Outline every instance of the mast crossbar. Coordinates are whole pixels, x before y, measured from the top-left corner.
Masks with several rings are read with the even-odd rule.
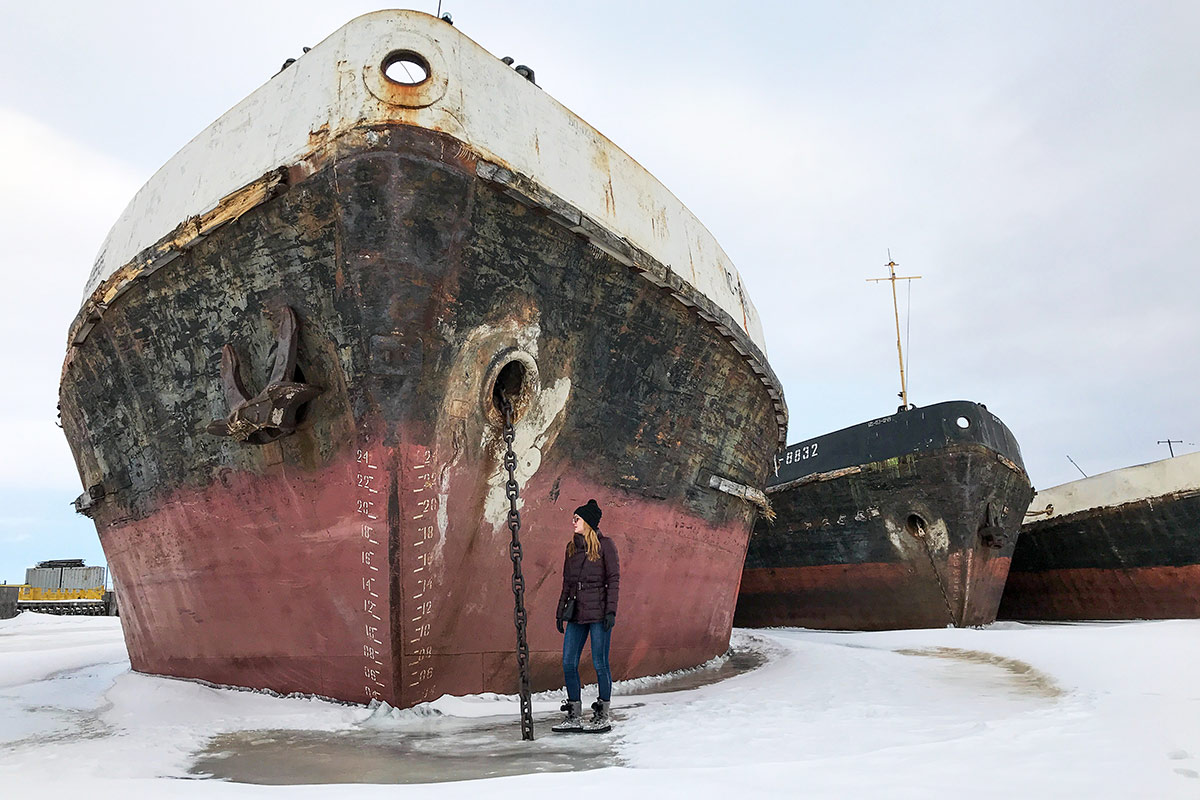
[[[902,400],[902,408],[908,409],[907,391],[898,312],[898,302],[896,290],[896,280],[912,280],[919,279],[923,276],[897,276],[894,269],[899,265],[891,259],[889,254],[889,261],[886,265],[889,269],[889,277],[865,279],[869,282],[889,281],[892,286],[894,313],[895,317],[901,386],[900,396]]]

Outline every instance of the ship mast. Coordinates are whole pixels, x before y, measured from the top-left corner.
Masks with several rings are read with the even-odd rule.
[[[898,312],[898,304],[896,288],[896,281],[920,279],[922,276],[896,276],[895,269],[898,265],[891,257],[889,248],[889,261],[885,266],[889,267],[890,277],[884,278],[865,279],[869,282],[890,281],[892,286],[894,311],[895,317],[901,386],[900,396],[902,400],[901,410],[908,409],[907,391]]]

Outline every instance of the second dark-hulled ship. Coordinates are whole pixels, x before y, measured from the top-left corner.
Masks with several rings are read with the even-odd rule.
[[[751,537],[734,622],[743,626],[799,626],[825,629],[868,630],[983,625],[995,620],[1020,523],[1033,494],[1014,435],[981,404],[958,401],[918,409],[909,405],[896,285],[922,276],[898,276],[889,250],[888,277],[867,280],[891,283],[902,404],[896,413],[787,447],[776,459],[767,491],[777,519],[759,518]]]
[[[750,543],[734,620],[740,626],[798,626],[823,629],[870,630],[982,625],[994,621],[1020,524],[1033,494],[1015,437],[983,404],[955,401],[907,410],[792,445],[784,451],[766,491],[778,518],[757,521]]]

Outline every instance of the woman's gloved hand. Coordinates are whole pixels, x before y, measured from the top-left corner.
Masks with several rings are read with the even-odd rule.
[[[603,630],[607,632],[612,630],[615,625],[615,618],[616,616],[615,612],[608,612],[606,615],[602,623]]]
[[[556,626],[557,630],[560,634],[564,634],[564,627],[562,619],[556,619]]]

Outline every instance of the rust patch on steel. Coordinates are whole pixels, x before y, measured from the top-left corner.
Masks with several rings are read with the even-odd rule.
[[[729,344],[746,362],[758,377],[771,399],[774,408],[780,447],[786,443],[788,413],[780,382],[761,351],[744,329],[745,319],[740,324],[723,309],[668,267],[624,238],[616,236],[566,201],[543,188],[540,184],[502,164],[479,160],[476,165],[476,174],[483,179],[501,186],[506,193],[523,204],[531,204],[543,211],[551,220],[586,239],[602,253],[635,270],[646,280],[671,294],[673,298],[719,331]]]
[[[328,123],[324,123],[315,130],[310,130],[308,136],[308,141],[309,147],[315,150],[324,145],[329,138],[330,130]]]
[[[997,458],[1002,464],[1018,474],[1023,476],[1026,474],[1024,470],[1012,461],[1001,454],[997,453]]]
[[[437,159],[460,167],[497,186],[523,206],[535,208],[552,222],[586,239],[600,251],[636,271],[649,282],[671,294],[673,298],[716,329],[750,366],[774,405],[779,447],[786,443],[788,413],[781,384],[762,353],[739,322],[675,272],[627,240],[617,236],[532,179],[515,172],[506,165],[483,160],[463,142],[445,135],[437,137]],[[85,303],[70,327],[68,356],[62,371],[63,376],[73,348],[83,342],[114,301],[129,288],[131,282],[166,265],[224,225],[313,176],[343,153],[357,150],[387,148],[407,127],[403,124],[354,130],[326,143],[292,165],[276,169],[222,199],[213,210],[184,221],[176,229],[105,280]],[[310,132],[310,142],[321,140],[323,128]]]
[[[227,223],[233,221],[277,194],[279,187],[284,184],[289,170],[277,168],[244,187],[222,198],[213,209],[203,214],[188,218],[157,243],[141,253],[133,260],[105,279],[86,301],[70,327],[68,341],[71,346],[80,344],[99,321],[107,308],[130,287],[131,282],[168,264],[189,248]]]

